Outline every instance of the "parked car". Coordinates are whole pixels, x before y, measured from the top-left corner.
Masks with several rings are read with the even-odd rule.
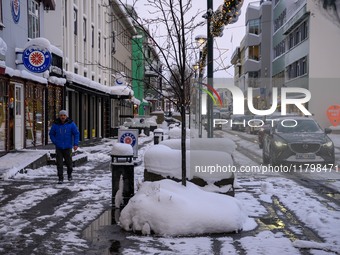
[[[220,118],[223,119],[230,119],[230,117],[232,113],[228,108],[221,108],[220,111]]]
[[[263,163],[269,163],[273,165],[303,163],[311,163],[315,164],[319,163],[325,165],[334,164],[335,160],[334,145],[332,141],[327,134],[331,133],[331,129],[322,130],[318,124],[314,119],[305,117],[289,117],[290,120],[286,120],[283,125],[282,121],[278,121],[274,127],[266,130],[267,135],[264,137],[263,148]]]
[[[299,115],[290,114],[288,115],[283,116],[278,113],[274,113],[274,114],[266,116],[265,116],[264,120],[264,124],[258,131],[258,140],[259,148],[263,149],[263,144],[264,138],[266,134],[266,130],[269,130],[275,122],[275,119],[277,122],[280,118],[284,119],[285,118],[287,119],[291,117],[298,117]]]
[[[249,124],[251,125],[247,125],[245,129],[245,132],[249,134],[258,134],[259,130],[261,129],[262,125],[265,121],[265,117],[263,116],[256,116],[258,115],[254,116],[252,121]]]
[[[232,130],[243,131],[245,131],[247,124],[250,119],[253,119],[253,115],[233,115],[231,116],[232,124]]]

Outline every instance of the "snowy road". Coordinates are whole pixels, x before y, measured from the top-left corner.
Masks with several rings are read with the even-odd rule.
[[[168,237],[140,236],[122,230],[112,222],[118,212],[110,210],[111,196],[111,174],[109,170],[111,140],[96,147],[82,149],[88,154],[89,162],[82,166],[75,168],[74,178],[76,182],[56,185],[55,166],[49,166],[19,174],[13,179],[0,183],[0,254],[123,254],[253,254],[273,254],[277,253],[290,255],[295,254],[340,254],[340,208],[337,185],[340,178],[340,172],[337,176],[317,177],[279,174],[275,173],[259,174],[243,173],[238,175],[238,187],[235,197],[241,200],[249,216],[254,219],[254,226],[249,230],[234,234],[192,237],[184,237],[172,238]],[[256,143],[256,137],[241,133],[227,130],[215,132],[220,136],[228,136],[239,145],[234,157],[237,165],[261,165],[261,151]],[[143,165],[135,168],[137,182],[142,179]],[[140,157],[150,145],[148,138],[144,138],[144,146],[140,150]],[[329,180],[332,185],[326,185]],[[336,158],[339,162],[339,153]]]

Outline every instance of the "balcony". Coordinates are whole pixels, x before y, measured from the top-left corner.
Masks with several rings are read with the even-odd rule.
[[[158,72],[158,68],[156,66],[152,65],[146,65],[145,68],[145,77],[157,77],[159,76]]]

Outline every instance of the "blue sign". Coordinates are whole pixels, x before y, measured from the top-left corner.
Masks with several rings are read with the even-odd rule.
[[[37,47],[29,47],[24,50],[22,58],[24,66],[30,71],[34,73],[41,73],[45,71],[50,67],[52,59],[51,54],[48,50],[44,49],[40,49]]]
[[[133,148],[135,145],[137,140],[134,134],[129,132],[122,134],[122,136],[120,137],[120,141],[121,143],[130,144]]]
[[[18,24],[20,17],[20,0],[11,0],[11,10],[12,16],[14,23]]]

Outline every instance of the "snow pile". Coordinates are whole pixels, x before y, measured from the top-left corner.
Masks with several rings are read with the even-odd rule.
[[[186,152],[187,162],[186,169],[187,171],[186,176],[190,179],[197,177],[201,178],[208,182],[229,178],[230,178],[234,175],[230,172],[226,171],[216,172],[207,172],[205,166],[226,166],[233,165],[233,161],[231,155],[220,151],[212,151],[200,150],[186,151]],[[144,155],[144,166],[147,171],[167,177],[181,179],[181,151],[172,149],[164,145],[159,144],[151,147]]]
[[[228,138],[201,138],[197,139],[187,139],[186,141],[186,145],[187,149],[194,150],[200,150],[217,151],[221,151],[225,152],[229,154],[233,154],[236,148],[236,146],[235,142]],[[181,139],[172,139],[170,140],[165,140],[160,143],[161,144],[165,145],[173,149],[181,150]]]
[[[174,127],[169,130],[169,138],[172,139],[180,139],[181,137],[181,127]],[[186,138],[189,139],[190,137],[190,129],[187,128],[186,131]]]
[[[118,143],[114,143],[112,148],[111,155],[124,156],[132,156],[133,154],[133,148],[130,144],[120,143],[116,142]]]
[[[180,184],[170,180],[164,180],[156,182],[145,182],[123,210],[119,220],[122,227],[127,231],[135,231],[150,235],[151,231],[157,234],[177,236],[182,235],[195,235],[207,233],[221,233],[237,231],[241,230],[248,218],[238,200],[232,197],[224,195],[203,191],[197,186],[188,182],[186,188]]]
[[[45,38],[39,37],[40,38],[35,38],[30,40],[25,44],[24,48],[28,48],[34,46],[38,46],[46,48],[49,51],[51,51],[51,45],[49,40]]]
[[[145,122],[151,125],[152,126],[157,126],[157,116],[151,116],[151,117],[146,119]]]
[[[154,130],[154,133],[163,133],[164,135],[164,130],[162,128],[158,128]]]

